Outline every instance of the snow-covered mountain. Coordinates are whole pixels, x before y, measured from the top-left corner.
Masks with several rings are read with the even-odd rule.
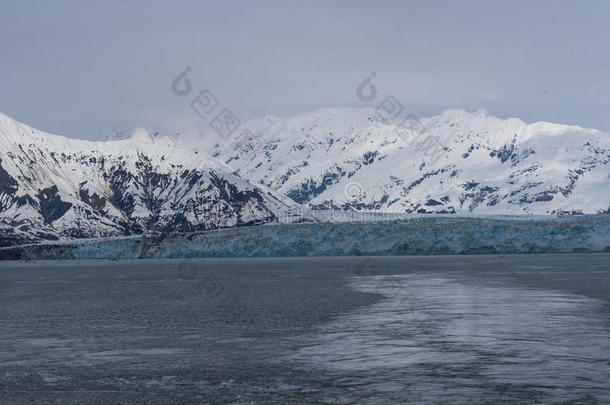
[[[460,110],[450,110],[433,117],[406,121],[386,120],[372,109],[334,108],[319,110],[284,119],[267,117],[246,123],[251,135],[219,141],[212,153],[236,171],[241,177],[265,186],[312,208],[327,208],[405,213],[541,214],[584,213],[607,212],[610,207],[610,134],[591,129],[543,122],[527,124],[517,118],[499,119],[482,110],[472,113]]]
[[[184,232],[278,221],[277,212],[287,206],[270,193],[233,174],[229,168],[202,152],[179,148],[167,137],[153,137],[145,130],[137,130],[128,139],[104,142],[81,141],[44,133],[0,114],[0,246],[49,239],[117,236],[150,232]]]
[[[527,124],[516,118],[504,120],[482,111],[451,110],[434,117],[406,121],[386,120],[371,109],[337,108],[319,110],[288,118],[266,117],[245,122],[239,136],[228,138],[208,137],[199,144],[170,131],[154,132],[141,129],[105,142],[81,141],[44,133],[0,114],[0,246],[48,239],[115,236],[155,232],[185,232],[243,225],[299,220],[285,215],[297,207],[392,213],[428,213],[498,215],[595,213],[610,212],[610,134],[590,129],[542,122]]]

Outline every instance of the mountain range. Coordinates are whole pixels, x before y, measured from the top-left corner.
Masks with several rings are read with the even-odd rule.
[[[213,154],[234,169],[240,176],[315,209],[338,209],[409,213],[504,215],[546,215],[607,212],[610,205],[610,134],[596,130],[544,122],[528,124],[516,118],[500,119],[483,110],[472,113],[461,110],[448,110],[436,116],[419,120],[414,117],[405,124],[400,121],[384,120],[375,110],[339,108],[319,110],[285,119],[268,117],[247,123],[251,136],[227,140],[216,145]]]
[[[121,236],[153,232],[189,232],[238,226],[295,221],[301,219],[287,214],[296,210],[337,210],[413,214],[508,215],[556,215],[610,212],[610,134],[598,130],[543,122],[528,124],[516,118],[500,119],[483,110],[472,113],[461,110],[449,110],[430,118],[389,119],[378,111],[365,108],[328,108],[286,118],[268,116],[244,122],[240,135],[227,138],[208,136],[199,142],[174,133],[164,135],[138,128],[129,138],[94,142],[71,139],[42,132],[0,113],[0,246],[57,239]]]

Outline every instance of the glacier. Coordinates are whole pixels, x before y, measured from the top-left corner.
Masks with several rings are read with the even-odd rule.
[[[424,216],[410,218],[355,222],[325,222],[290,224],[273,224],[214,230],[187,234],[162,234],[116,238],[48,243],[4,248],[0,249],[0,260],[84,259],[120,260],[125,259],[229,258],[252,257],[339,256],[493,254],[528,253],[610,252],[610,214],[557,217],[500,217]]]

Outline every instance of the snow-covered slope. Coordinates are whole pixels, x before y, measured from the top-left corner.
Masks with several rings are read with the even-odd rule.
[[[483,110],[472,113],[460,110],[448,110],[437,116],[402,123],[397,120],[383,120],[371,109],[336,108],[319,110],[289,118],[265,117],[245,124],[253,136],[223,140],[213,149],[214,155],[232,167],[242,177],[263,185],[309,207],[391,212],[502,214],[530,214],[595,213],[607,211],[610,207],[610,134],[585,128],[541,122],[529,124],[515,118],[505,120],[492,116]]]
[[[542,122],[527,124],[515,118],[503,120],[481,110],[474,113],[454,109],[420,121],[383,120],[371,109],[338,108],[318,110],[288,118],[263,117],[244,124],[250,135],[222,139],[213,137],[211,147],[184,140],[170,131],[156,133],[141,129],[129,136],[103,142],[80,141],[44,133],[0,114],[0,246],[51,239],[116,236],[153,232],[185,232],[252,224],[295,221],[285,215],[300,204],[308,209],[330,209],[392,213],[429,213],[493,215],[592,213],[610,212],[610,134],[597,130]]]
[[[0,245],[5,245],[47,239],[117,236],[150,232],[183,232],[278,221],[277,212],[287,206],[268,192],[231,173],[229,168],[202,152],[179,148],[168,138],[154,138],[145,130],[135,131],[129,139],[106,142],[91,142],[75,140],[44,133],[0,114]]]

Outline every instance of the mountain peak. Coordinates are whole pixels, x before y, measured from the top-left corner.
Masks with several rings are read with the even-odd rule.
[[[144,144],[151,145],[155,144],[155,140],[148,130],[147,129],[141,127],[137,127],[133,132],[130,137],[131,140],[138,143]]]
[[[478,117],[486,117],[484,118],[491,116],[491,115],[486,109],[482,108],[481,108],[472,114]]]
[[[136,129],[130,138],[105,142],[88,142],[44,133],[20,123],[3,114],[0,117],[0,227],[12,226],[31,240],[117,236],[151,232],[185,232],[279,221],[276,213],[287,205],[270,193],[233,174],[230,168],[215,161],[205,153],[173,147],[165,137],[155,138],[144,128]],[[0,235],[0,246],[8,240]]]

